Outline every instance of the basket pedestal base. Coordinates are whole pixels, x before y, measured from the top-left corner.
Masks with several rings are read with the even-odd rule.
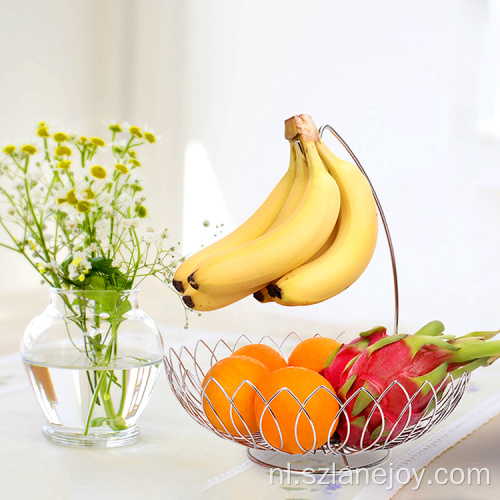
[[[371,468],[382,464],[389,460],[391,454],[391,450],[385,450],[369,451],[346,455],[336,455],[319,451],[302,455],[293,455],[276,451],[265,451],[251,448],[247,448],[247,454],[250,460],[259,465],[266,468],[301,474],[302,473],[324,475],[322,476],[331,475],[339,476],[346,472],[346,468],[350,470]]]

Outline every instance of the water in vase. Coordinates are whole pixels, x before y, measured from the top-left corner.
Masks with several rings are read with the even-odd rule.
[[[104,434],[113,431],[124,431],[133,427],[150,398],[159,374],[160,363],[154,362],[147,364],[130,363],[125,360],[120,360],[107,367],[90,367],[85,368],[68,366],[58,367],[25,362],[30,381],[51,428],[56,430],[58,426],[74,429],[75,434],[89,435]]]

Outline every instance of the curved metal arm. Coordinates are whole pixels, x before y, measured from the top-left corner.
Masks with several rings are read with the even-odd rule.
[[[367,180],[369,184],[373,194],[377,208],[381,218],[388,244],[390,253],[393,274],[395,307],[394,330],[394,334],[398,334],[399,312],[399,296],[397,272],[394,250],[390,233],[386,218],[380,202],[375,190],[369,178],[361,164],[353,152],[347,144],[333,128],[329,125],[324,125],[319,128],[320,137],[322,137],[325,130],[330,131],[346,150]]]

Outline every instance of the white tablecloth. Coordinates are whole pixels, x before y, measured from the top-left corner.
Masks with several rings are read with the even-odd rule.
[[[401,483],[388,490],[388,483],[380,485],[361,482],[358,486],[335,484],[325,479],[312,485],[294,476],[290,481],[272,485],[268,471],[248,461],[245,448],[217,437],[189,417],[174,396],[163,372],[151,401],[139,422],[141,436],[137,444],[117,449],[74,449],[51,444],[42,437],[41,430],[44,420],[28,384],[19,354],[0,356],[0,499],[81,499],[96,498],[124,500],[146,497],[153,499],[296,499],[301,498],[342,500],[348,499],[421,498],[498,498],[500,468],[498,446],[500,435],[499,417],[445,454],[428,467],[430,462],[500,412],[500,363],[474,373],[466,394],[453,414],[426,437],[394,449],[389,462],[385,464],[386,470],[396,471],[402,467],[419,470],[425,467],[425,475],[419,489],[414,491],[415,479],[398,493]],[[455,467],[490,467],[490,484],[479,486],[429,485],[436,464],[449,470]],[[176,343],[186,339],[185,330],[170,333],[169,343]],[[209,343],[221,335],[203,333]],[[190,332],[191,339],[200,332]]]

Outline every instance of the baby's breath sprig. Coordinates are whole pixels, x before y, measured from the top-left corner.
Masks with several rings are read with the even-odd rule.
[[[175,246],[167,243],[168,235],[167,230],[157,231],[148,224],[148,212],[141,169],[142,162],[137,157],[137,148],[144,144],[154,144],[157,139],[151,130],[112,122],[108,127],[112,137],[108,140],[96,136],[82,136],[59,130],[52,132],[46,122],[40,122],[36,129],[36,142],[28,142],[19,146],[8,144],[2,148],[3,156],[0,160],[0,226],[4,237],[0,246],[20,253],[41,276],[42,281],[56,288],[79,289],[132,289],[148,276],[155,276],[170,285],[178,258]]]

